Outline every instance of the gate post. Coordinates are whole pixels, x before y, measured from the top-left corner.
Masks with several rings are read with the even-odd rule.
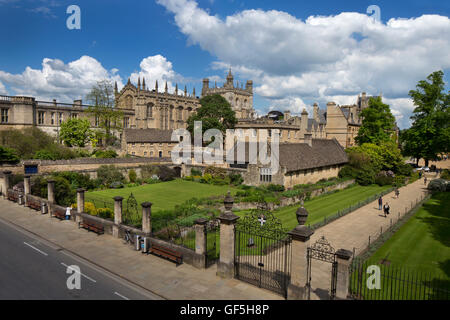
[[[48,202],[51,204],[55,203],[55,180],[49,179],[51,180],[47,180],[48,186]]]
[[[10,187],[11,174],[12,172],[8,170],[4,171],[3,172],[3,180],[2,191],[3,199],[5,199],[7,198],[7,194],[8,190]]]
[[[341,299],[347,299],[348,295],[349,285],[349,268],[351,263],[352,253],[351,251],[343,249],[339,249],[336,253],[337,262],[336,283],[336,298]]]
[[[113,237],[119,238],[119,227],[122,222],[122,203],[123,197],[119,196],[115,196],[114,198],[113,196],[114,202],[114,218],[113,233]]]
[[[152,232],[151,215],[151,209],[152,203],[150,202],[143,202],[142,204],[141,202],[142,210],[142,230],[146,235],[150,236]]]
[[[79,188],[75,191],[77,191],[77,215],[76,213],[75,219],[76,223],[78,223],[82,222],[82,219],[80,214],[84,212],[85,206],[85,193],[84,195],[85,189],[81,188]]]
[[[27,195],[31,193],[30,175],[25,175],[24,178],[24,192],[25,202],[25,206],[28,206],[28,202],[27,199],[28,199]]]
[[[233,206],[233,201],[234,201],[229,192],[228,193],[224,200],[225,212],[219,216],[220,224],[220,253],[219,260],[217,264],[217,275],[223,278],[230,278],[234,277],[234,269],[235,247],[235,224],[239,217],[234,214],[231,210]]]
[[[314,233],[314,231],[305,225],[306,220],[308,213],[303,205],[296,211],[297,219],[299,223],[293,230],[288,233],[292,238],[292,247],[291,270],[291,277],[287,292],[287,300],[306,300],[308,294],[307,290],[308,276],[308,246],[310,238]]]
[[[207,244],[207,238],[206,227],[207,219],[200,218],[195,221],[195,235],[196,233],[195,240],[195,249],[196,257],[194,262],[194,266],[201,268],[205,268],[206,264]]]

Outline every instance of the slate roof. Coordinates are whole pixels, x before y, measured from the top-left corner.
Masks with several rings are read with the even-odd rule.
[[[279,152],[280,156],[280,167],[286,167],[288,172],[335,165],[347,163],[348,159],[347,155],[342,146],[334,139],[331,140],[327,139],[312,139],[312,147],[305,143],[300,143],[294,144],[292,143],[280,144],[280,148]]]
[[[124,129],[125,139],[126,143],[162,143],[179,142],[176,140],[171,140],[172,130],[150,129]]]
[[[283,143],[279,144],[279,161],[280,167],[285,167],[289,173],[290,172],[321,167],[343,164],[348,162],[348,157],[342,146],[338,143],[336,139],[312,139],[312,147],[305,143]],[[245,142],[245,162],[256,163],[257,155],[255,155],[256,158],[249,159],[249,143]],[[229,153],[234,152],[235,156],[235,162],[237,162],[237,151],[235,147],[227,152]]]

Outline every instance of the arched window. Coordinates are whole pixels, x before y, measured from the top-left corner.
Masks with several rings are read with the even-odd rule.
[[[179,106],[177,112],[177,120],[182,120],[183,118],[183,110],[182,106]]]
[[[125,97],[125,106],[127,109],[131,109],[133,105],[133,99],[131,95],[129,95]]]
[[[149,103],[147,106],[147,118],[152,118],[153,116],[153,103]]]

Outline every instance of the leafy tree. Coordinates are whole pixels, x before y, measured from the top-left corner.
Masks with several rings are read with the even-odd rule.
[[[115,107],[115,100],[113,84],[110,80],[103,80],[98,82],[91,90],[86,99],[91,105],[88,109],[88,114],[98,119],[99,126],[103,132],[106,141],[106,145],[110,145],[115,141],[113,132],[122,130],[123,113],[120,109]]]
[[[412,126],[401,135],[401,139],[403,144],[403,151],[405,155],[413,156],[417,159],[422,158],[425,160],[425,165],[428,166],[428,161],[437,159],[439,153],[447,153],[450,149],[450,113],[449,109],[450,93],[444,93],[445,84],[443,80],[444,73],[441,71],[436,71],[429,75],[426,80],[420,80],[416,86],[416,90],[411,90],[409,93],[416,107],[411,118],[413,122]]]
[[[0,163],[16,163],[20,161],[20,159],[14,149],[2,146],[0,146]]]
[[[63,122],[60,128],[60,138],[68,147],[74,146],[83,147],[93,138],[94,134],[92,130],[90,129],[91,125],[88,119],[82,119],[74,118]]]
[[[196,113],[190,116],[187,121],[187,129],[193,137],[194,129],[194,121],[202,121],[202,133],[209,129],[213,129],[214,128],[220,130],[224,135],[227,129],[233,129],[237,121],[235,114],[227,100],[218,94],[207,96],[200,99],[201,106]]]
[[[361,112],[362,119],[362,124],[355,139],[355,140],[360,146],[364,143],[372,143],[377,144],[381,142],[393,140],[393,134],[395,131],[395,118],[391,113],[389,105],[383,103],[380,97],[371,97],[369,100],[369,106]]]

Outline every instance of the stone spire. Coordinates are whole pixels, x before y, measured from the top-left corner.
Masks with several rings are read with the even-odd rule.
[[[114,91],[116,95],[118,92],[117,81],[115,81]]]
[[[187,95],[187,88],[185,84],[184,93],[185,98]]]
[[[158,92],[158,80],[156,80],[155,85],[155,90],[157,94]]]
[[[175,95],[178,95],[178,84],[176,84],[175,93]]]
[[[138,81],[137,86],[139,91],[141,88],[141,86],[140,77],[138,77]]]
[[[128,80],[127,85],[131,85],[131,82],[129,77]]]
[[[145,77],[143,77],[142,88],[142,90],[146,90],[145,79]]]
[[[168,89],[167,80],[165,83],[165,93],[167,94],[168,93]]]
[[[232,86],[233,86],[233,76],[231,72],[231,68],[230,66],[229,72],[227,76],[227,85]]]
[[[193,91],[193,97],[195,98],[196,97],[195,88],[194,86]]]

